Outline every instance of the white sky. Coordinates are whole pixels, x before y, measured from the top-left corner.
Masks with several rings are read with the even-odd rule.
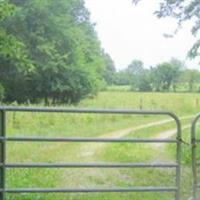
[[[85,0],[86,6],[91,13],[91,20],[96,23],[96,30],[102,45],[106,52],[110,54],[115,63],[117,69],[124,69],[134,59],[141,59],[147,67],[151,65],[153,66],[158,63],[165,61],[169,61],[172,56],[182,60],[186,59],[187,52],[195,41],[195,39],[191,34],[190,29],[191,27],[189,23],[184,26],[174,38],[165,38],[162,34],[171,34],[175,30],[177,25],[174,19],[166,18],[168,19],[158,19],[153,13],[158,7],[158,0],[144,0],[136,6],[132,5],[132,0]],[[189,68],[198,68],[198,61],[189,61],[188,59],[186,63]]]

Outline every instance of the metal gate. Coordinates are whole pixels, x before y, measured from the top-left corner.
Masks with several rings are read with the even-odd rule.
[[[200,112],[194,119],[192,123],[191,132],[191,136],[192,152],[192,163],[193,179],[193,200],[197,200],[197,191],[200,190],[200,183],[198,183],[198,176],[197,172],[199,166],[200,168],[200,160],[198,160],[197,151],[197,146],[198,146],[200,142],[200,138],[197,136],[197,132],[196,127],[197,129],[197,123],[199,122],[200,116]]]
[[[83,193],[122,192],[166,192],[174,192],[175,196],[175,200],[180,200],[180,196],[181,162],[181,145],[182,141],[181,134],[181,125],[179,120],[176,115],[170,112],[156,111],[148,111],[126,110],[101,110],[79,109],[71,109],[49,108],[36,108],[22,107],[24,108],[16,107],[0,107],[0,176],[0,200],[6,200],[6,193]],[[168,116],[172,118],[175,122],[177,127],[177,135],[176,139],[156,139],[121,138],[72,138],[66,137],[62,138],[54,137],[10,137],[6,136],[6,112],[32,112],[55,113],[87,113],[104,114],[106,115],[111,114],[122,115],[120,114],[133,115],[154,115]],[[110,163],[67,163],[63,164],[49,163],[29,163],[25,164],[15,163],[6,163],[6,143],[8,142],[63,142],[88,143],[92,142],[103,143],[172,143],[176,144],[176,163]],[[28,188],[21,189],[15,188],[6,188],[6,169],[10,168],[166,168],[164,169],[173,168],[176,173],[176,180],[174,185],[170,187],[144,187],[122,188],[93,188],[89,189],[79,188],[51,188],[47,189],[39,188],[38,189]]]

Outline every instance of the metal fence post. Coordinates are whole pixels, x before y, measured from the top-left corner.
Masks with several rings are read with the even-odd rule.
[[[180,121],[178,119],[179,123],[177,124],[178,126],[177,132],[178,130],[177,137],[177,157],[176,159],[178,164],[176,172],[176,183],[178,190],[177,188],[177,192],[175,198],[176,200],[180,200],[181,192],[181,158],[182,160],[181,156],[182,152],[181,153],[182,149],[182,140],[181,125]]]
[[[191,132],[191,136],[192,152],[192,163],[193,179],[192,193],[193,197],[192,195],[193,199],[192,197],[193,200],[197,200],[197,190],[198,186],[197,173],[197,158],[196,153],[197,141],[198,143],[196,136],[196,128],[198,121],[200,117],[200,114],[198,114],[194,119],[192,123]]]
[[[2,164],[0,168],[0,188],[2,191],[0,193],[0,200],[5,200],[5,156],[6,158],[5,152],[6,154],[5,149],[5,140],[2,140],[0,143],[0,163]],[[4,110],[0,110],[0,135],[1,137],[5,137],[6,131],[6,115]]]
[[[176,141],[177,139],[176,148],[176,161],[178,165],[177,164],[176,173],[176,181],[175,179],[177,190],[175,194],[175,200],[180,200],[181,198],[181,162],[182,156],[181,158],[182,152],[182,132],[181,123],[178,117],[175,115],[171,113],[172,114],[170,114],[173,119],[174,119],[177,126],[177,134]]]

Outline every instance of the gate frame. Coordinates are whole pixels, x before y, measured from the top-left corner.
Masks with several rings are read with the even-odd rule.
[[[200,118],[200,113],[198,113],[195,117],[192,122],[191,131],[191,139],[192,155],[192,167],[193,179],[192,192],[192,196],[193,200],[197,200],[196,194],[198,189],[200,189],[200,185],[198,183],[197,168],[199,164],[197,163],[200,161],[197,161],[196,150],[197,144],[200,143],[200,138],[197,138],[197,134],[196,136],[197,131],[196,128]]]
[[[175,200],[180,200],[181,182],[181,157],[182,135],[181,124],[179,119],[174,113],[166,111],[155,111],[129,110],[99,109],[76,109],[54,108],[42,108],[34,107],[36,108],[26,107],[18,107],[0,106],[0,172],[0,199],[5,200],[6,193],[45,193],[49,192],[56,193],[90,193],[113,192],[175,192]],[[27,112],[50,113],[64,113],[105,114],[114,114],[118,115],[122,114],[135,115],[150,115],[157,116],[155,115],[166,116],[171,117],[176,124],[177,132],[176,139],[140,139],[128,138],[124,139],[102,138],[63,138],[31,137],[6,137],[6,112]],[[21,163],[7,164],[6,161],[6,142],[109,142],[113,142],[146,143],[172,143],[176,144],[176,161],[174,164],[152,163],[148,164],[144,163],[131,163],[125,164],[119,163],[115,164],[111,163],[112,164],[105,163],[101,164],[95,163],[72,163],[62,164],[50,163],[52,164],[44,163],[33,163],[19,164]],[[95,188],[97,189],[40,189],[42,188],[34,189],[30,188],[22,189],[6,189],[6,169],[9,168],[88,168],[93,168],[176,168],[176,174],[175,187],[141,187],[125,188],[101,189]]]

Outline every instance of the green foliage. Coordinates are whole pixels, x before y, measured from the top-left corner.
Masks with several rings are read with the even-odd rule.
[[[183,71],[181,74],[180,81],[183,82],[187,83],[188,87],[188,91],[191,92],[195,92],[193,91],[197,90],[199,89],[195,89],[195,84],[198,84],[200,81],[200,72],[197,70],[188,70],[190,69]]]
[[[139,76],[136,87],[137,87],[138,91],[143,92],[152,91],[152,87],[151,76],[151,71],[146,69],[144,69],[143,73]]]
[[[117,85],[130,85],[129,76],[130,75],[128,75],[126,70],[122,70],[118,72],[117,71],[115,75],[115,79],[114,84]]]
[[[151,91],[150,78],[150,74],[149,70],[144,69],[143,62],[139,60],[133,60],[131,64],[128,67],[126,71],[127,71],[128,78],[131,85],[131,89],[134,91],[141,91],[145,92],[147,91]]]
[[[138,60],[133,60],[131,64],[124,70],[122,70],[116,73],[115,82],[116,85],[131,85],[131,90],[136,91],[150,91],[151,89],[148,70],[144,69],[142,61]]]
[[[3,100],[5,91],[4,92],[4,88],[0,83],[0,101],[2,101]]]
[[[108,85],[112,85],[115,81],[115,74],[116,72],[115,65],[112,59],[109,54],[104,53],[105,67],[104,71],[103,72],[103,76],[105,80]]]
[[[137,87],[141,78],[142,74],[143,76],[144,70],[142,61],[138,60],[133,60],[131,64],[128,66],[126,71],[127,71],[128,78],[130,83],[131,83],[131,85],[137,89]]]
[[[6,0],[2,0],[4,1],[0,2],[0,13],[1,13],[0,17],[0,21],[4,20],[5,18],[11,16],[15,9],[15,6],[11,4]]]
[[[80,0],[73,0],[47,1],[32,0],[24,1],[12,0],[1,3],[1,9],[6,11],[2,18],[1,16],[0,42],[1,46],[0,53],[1,60],[0,71],[0,79],[6,91],[5,101],[12,101],[25,102],[29,101],[36,102],[43,97],[48,104],[50,99],[55,103],[63,102],[68,103],[75,103],[89,94],[95,94],[100,86],[103,79],[102,72],[105,66],[104,57],[98,39],[94,30],[94,26],[90,23],[89,13],[84,6],[84,1]]]
[[[141,60],[133,60],[133,62],[127,67],[128,68],[117,73],[118,82],[116,83],[119,85],[131,85],[131,90],[134,91],[139,91],[143,92],[152,91],[170,91],[172,88],[174,92],[175,91],[176,91],[180,76],[181,72],[185,70],[184,67],[184,63],[174,58],[173,58],[168,62],[162,63],[157,65],[156,67],[152,67],[149,69],[145,69]]]
[[[160,64],[156,66],[158,67],[152,69],[152,73],[153,85],[156,91],[169,91],[169,90],[173,83],[175,83],[179,74],[179,68],[177,68],[177,66],[170,63],[165,62]]]

